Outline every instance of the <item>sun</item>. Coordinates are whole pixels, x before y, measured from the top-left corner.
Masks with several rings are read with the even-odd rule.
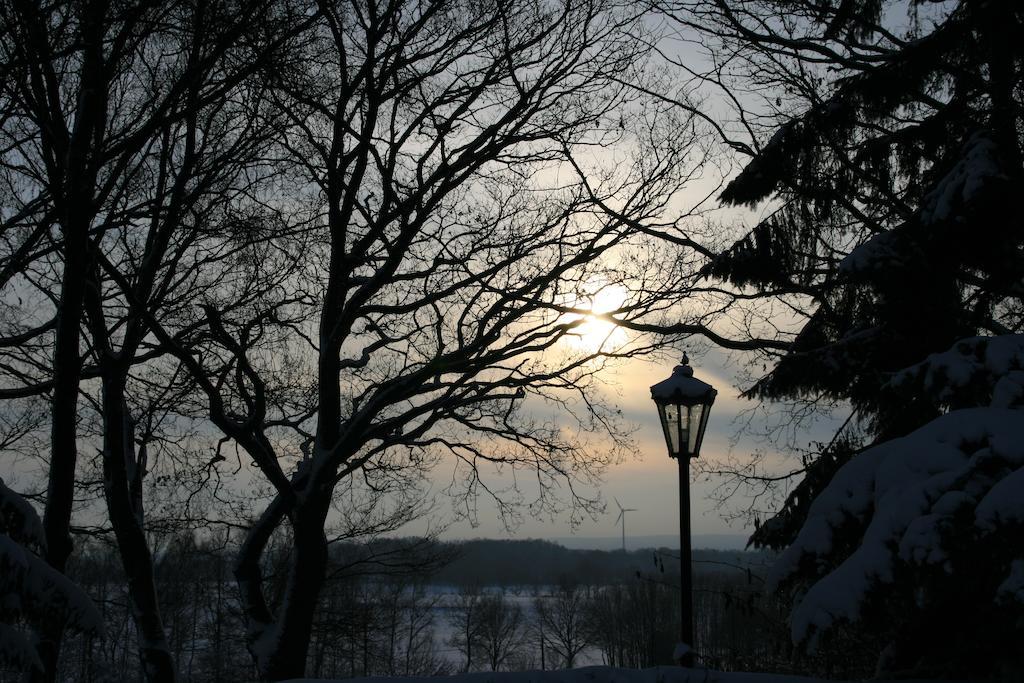
[[[620,284],[608,284],[601,287],[590,297],[578,301],[574,307],[590,311],[590,313],[583,316],[582,322],[572,331],[571,338],[573,346],[588,353],[612,350],[624,344],[627,336],[626,331],[603,315],[622,309],[628,298],[628,291]]]

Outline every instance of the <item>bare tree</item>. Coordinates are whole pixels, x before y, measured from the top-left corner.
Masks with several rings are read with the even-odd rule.
[[[572,668],[578,655],[590,644],[585,611],[586,592],[580,585],[564,580],[549,596],[540,596],[534,599],[534,610],[537,622],[537,626],[551,651],[556,654],[566,668]]]
[[[640,12],[625,3],[473,3],[318,3],[308,11],[320,21],[310,30],[299,70],[265,82],[288,125],[281,128],[274,152],[297,175],[287,194],[269,199],[289,220],[301,251],[301,272],[253,307],[223,310],[208,292],[204,329],[191,332],[150,320],[154,335],[187,367],[207,399],[210,419],[247,453],[274,496],[252,524],[235,568],[249,622],[250,649],[264,678],[301,676],[327,559],[327,526],[337,485],[358,474],[373,490],[433,468],[444,455],[458,462],[455,492],[468,501],[481,492],[491,493],[506,514],[514,501],[489,488],[484,464],[530,473],[539,484],[535,510],[557,510],[554,487],[567,486],[576,512],[595,506],[575,488],[579,480],[592,480],[615,453],[595,451],[579,434],[600,431],[623,443],[615,412],[590,391],[604,361],[652,350],[645,342],[578,341],[598,292],[633,277],[638,286],[604,317],[634,319],[660,309],[660,293],[687,280],[684,266],[648,276],[643,267],[659,258],[646,248],[645,221],[657,220],[703,156],[689,123],[648,107],[619,81],[644,77],[639,65],[646,48]],[[265,594],[261,563],[268,541],[285,526],[291,543],[286,587],[274,609]],[[553,403],[575,413],[577,433],[533,418],[525,400]],[[295,401],[282,401],[281,364],[309,387]],[[274,273],[257,264],[255,282]]]
[[[70,529],[80,436],[80,394],[92,402],[100,423],[96,431],[103,444],[103,491],[135,606],[142,671],[153,680],[174,679],[154,586],[142,504],[142,486],[156,434],[151,420],[138,425],[131,406],[146,406],[145,394],[165,403],[180,397],[182,375],[138,371],[138,366],[162,355],[148,334],[148,315],[172,313],[202,285],[195,272],[203,259],[195,251],[210,218],[247,187],[239,176],[259,138],[251,134],[258,110],[239,84],[265,64],[264,58],[285,38],[268,39],[255,29],[274,31],[266,2],[245,3],[238,22],[235,3],[64,2],[40,3],[13,1],[0,4],[5,29],[0,40],[3,57],[4,221],[3,287],[19,302],[5,309],[3,399],[48,396],[51,410],[44,521],[49,565],[62,571],[71,552]],[[40,634],[44,679],[53,680],[61,634],[46,628]]]
[[[473,666],[473,655],[480,637],[480,613],[483,596],[482,588],[477,585],[468,585],[460,588],[459,592],[451,598],[451,602],[448,612],[448,622],[453,631],[447,642],[465,658],[465,663],[462,669],[463,673],[471,671]]]
[[[527,494],[494,485],[489,467],[535,480],[531,510],[550,514],[566,504],[553,493],[564,487],[574,517],[599,505],[578,486],[593,482],[626,442],[628,430],[601,394],[596,375],[607,362],[656,349],[640,335],[623,340],[598,324],[613,321],[638,330],[691,284],[693,259],[666,259],[666,247],[650,244],[651,226],[677,224],[679,209],[670,203],[707,157],[691,117],[643,95],[650,40],[641,9],[620,0],[535,2],[266,0],[241,3],[35,3],[12,0],[1,5],[8,31],[3,33],[4,193],[3,283],[14,300],[2,310],[3,399],[19,402],[45,396],[52,408],[45,524],[51,565],[66,564],[79,447],[85,436],[102,442],[103,493],[134,608],[142,671],[152,680],[173,680],[175,673],[159,606],[144,503],[147,478],[188,421],[214,424],[222,437],[211,460],[194,470],[206,482],[232,446],[239,450],[238,469],[258,495],[234,571],[242,596],[248,646],[261,676],[273,679],[302,676],[328,562],[329,529],[347,523],[339,492],[366,491],[373,506],[393,494],[411,492],[445,457],[455,463],[451,491],[470,516],[476,495],[490,495],[508,521]],[[272,540],[286,544],[276,593],[264,572]],[[360,520],[385,526],[419,503],[413,494],[396,509]],[[42,633],[48,677],[52,679],[61,634]],[[571,417],[571,427],[537,418],[537,410],[555,407]],[[26,407],[27,422],[8,425],[15,441],[39,422]],[[595,301],[610,289],[622,296],[597,312]],[[613,446],[601,447],[589,434],[608,435]],[[83,435],[82,412],[96,419]]]
[[[491,671],[498,671],[503,669],[517,656],[524,633],[524,624],[522,611],[519,605],[509,601],[503,592],[484,594],[479,607],[479,626],[478,635],[480,651]]]
[[[525,629],[522,612],[518,605],[509,602],[503,593],[485,592],[480,585],[463,586],[453,597],[448,610],[448,620],[452,633],[448,641],[465,659],[464,672],[487,667],[492,671],[498,671],[517,655]]]

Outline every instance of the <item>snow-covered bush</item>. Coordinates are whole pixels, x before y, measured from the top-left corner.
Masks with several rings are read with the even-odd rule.
[[[97,633],[102,629],[101,616],[92,602],[84,592],[64,575],[54,570],[38,555],[45,550],[45,538],[42,525],[34,509],[18,494],[9,488],[0,479],[0,666],[13,667],[25,670],[41,666],[27,622],[38,624],[55,619],[66,628]]]
[[[892,382],[919,390],[949,406],[975,405],[953,410],[903,437],[890,440],[858,454],[842,467],[814,501],[794,543],[780,557],[773,571],[773,583],[792,588],[796,599],[791,622],[793,639],[813,649],[826,634],[843,623],[864,622],[893,640],[879,664],[887,670],[909,669],[959,675],[1020,669],[1022,662],[1019,645],[1024,635],[1024,458],[1024,334],[967,339],[896,376]]]

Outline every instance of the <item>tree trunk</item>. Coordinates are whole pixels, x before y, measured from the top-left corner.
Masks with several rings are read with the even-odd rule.
[[[124,397],[127,369],[116,366],[109,358],[104,360],[113,367],[104,368],[102,405],[103,413],[104,447],[103,451],[104,491],[110,518],[117,541],[117,547],[128,582],[128,586],[139,643],[140,664],[146,680],[155,683],[172,683],[176,679],[174,661],[169,648],[160,612],[153,572],[153,564],[144,530],[140,491],[146,463],[137,460],[133,442],[131,423]]]
[[[63,238],[63,268],[54,343],[53,392],[51,399],[51,456],[43,521],[47,545],[46,562],[63,574],[72,549],[70,526],[77,461],[77,406],[82,363],[80,349],[85,283],[92,264],[88,233],[95,213],[94,202],[96,170],[89,153],[105,119],[107,89],[104,75],[102,42],[105,7],[101,4],[91,3],[82,7],[81,39],[84,57],[74,129],[44,130],[44,146],[51,149],[48,183],[52,191]],[[39,629],[37,650],[44,667],[31,678],[48,683],[55,681],[63,630],[59,625],[49,624]],[[28,4],[23,14],[36,56],[48,63],[51,57],[48,32],[41,13]],[[40,70],[32,75],[38,88],[43,80]],[[44,118],[53,117],[52,110]]]
[[[64,232],[64,271],[58,308],[54,347],[53,393],[51,399],[51,455],[43,523],[47,546],[45,558],[48,564],[63,574],[73,547],[70,532],[70,526],[77,461],[77,408],[81,369],[80,345],[84,282],[88,266],[86,226],[73,225]],[[53,683],[56,679],[57,667],[63,631],[59,624],[47,623],[39,628],[37,650],[43,666],[42,670],[34,673],[32,680]]]
[[[282,605],[276,619],[270,613],[263,593],[259,562],[270,535],[283,518],[283,503],[279,496],[250,531],[234,574],[242,592],[243,606],[249,626],[248,646],[263,680],[274,681],[303,677],[317,604],[325,576],[327,561],[327,539],[323,530],[329,505],[331,491],[327,490],[308,498],[294,509],[290,517],[292,528],[292,552]]]

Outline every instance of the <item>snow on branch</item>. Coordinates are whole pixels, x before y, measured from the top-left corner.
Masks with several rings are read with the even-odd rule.
[[[884,390],[905,390],[909,385],[931,397],[941,405],[957,408],[984,405],[995,407],[1010,408],[1024,404],[1024,334],[1011,334],[992,337],[980,336],[959,340],[947,351],[929,355],[925,360],[893,375]]]
[[[769,578],[774,587],[787,582],[809,567],[817,567],[818,577],[798,600],[791,617],[792,638],[814,650],[821,634],[842,622],[859,620],[869,599],[887,585],[893,585],[898,566],[913,567],[933,566],[948,570],[950,553],[958,549],[949,547],[943,531],[956,515],[973,512],[975,540],[1004,530],[1007,523],[1024,523],[1024,497],[1019,495],[1024,483],[1024,415],[1020,410],[986,407],[954,411],[938,418],[905,437],[891,440],[861,453],[840,469],[811,507],[807,519],[793,544],[781,555]],[[978,600],[1024,596],[1024,572],[1018,559],[1007,565],[998,596],[977,595]],[[857,540],[848,556],[842,557],[851,537]]]
[[[5,533],[15,541],[23,545],[45,549],[45,535],[41,521],[33,508],[26,500],[6,486],[0,478],[0,532]]]
[[[44,548],[42,524],[30,504],[0,481],[0,664],[8,664],[24,669],[41,665],[32,639],[17,626],[26,619],[32,622],[52,621],[79,631],[101,633],[103,629],[102,617],[94,604],[84,591],[64,575],[52,568],[29,548]]]
[[[994,180],[1006,179],[999,162],[999,147],[986,133],[976,132],[965,143],[960,157],[950,170],[937,183],[925,198],[920,213],[920,223],[926,226],[954,219],[964,213],[964,207],[980,199],[983,191]]]

